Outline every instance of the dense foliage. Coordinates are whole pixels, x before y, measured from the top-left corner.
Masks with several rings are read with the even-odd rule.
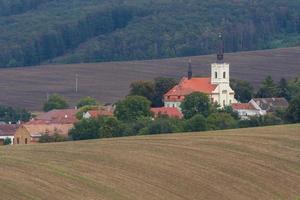
[[[44,104],[43,109],[46,113],[47,112],[54,109],[64,109],[69,107],[67,102],[64,97],[57,94],[53,94],[53,96],[52,94]]]
[[[7,123],[9,123],[9,122],[14,124],[20,121],[22,122],[26,122],[30,120],[32,114],[24,109],[18,109],[10,107],[2,106],[0,106],[0,121]]]
[[[61,62],[68,63],[159,58],[181,56],[205,54],[214,52],[216,35],[220,32],[224,32],[226,51],[231,52],[243,50],[249,50],[296,45],[300,42],[300,2],[289,0],[264,0],[260,1],[254,0],[214,0],[210,1],[196,0],[164,0],[160,1],[134,0],[127,1],[119,0],[62,0],[58,1],[50,0],[0,0],[0,67],[7,67],[33,65],[45,62]]]

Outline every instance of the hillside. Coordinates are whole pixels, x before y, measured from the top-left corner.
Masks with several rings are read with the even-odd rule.
[[[32,67],[5,69],[0,69],[0,105],[7,105],[35,110],[41,110],[43,103],[46,99],[47,94],[58,93],[65,96],[69,100],[71,105],[74,105],[81,97],[90,96],[97,98],[100,102],[107,103],[113,103],[128,94],[129,86],[132,81],[139,80],[150,80],[156,77],[161,76],[180,78],[186,75],[188,58],[174,58],[174,59],[122,62],[95,63],[91,64],[55,65],[48,65],[36,67]],[[300,47],[293,48],[226,54],[225,61],[231,63],[231,77],[237,79],[250,81],[256,88],[266,76],[270,75],[277,81],[283,77],[290,79],[300,75],[300,70],[299,66],[300,60]],[[210,63],[215,62],[215,54],[208,56],[197,56],[192,58],[194,75],[210,76]],[[79,76],[79,92],[75,94],[75,77],[77,73]]]
[[[269,200],[274,199],[297,200],[300,196],[300,159],[299,155],[300,143],[300,125],[292,125],[201,133],[132,137],[128,138],[97,140],[40,145],[4,147],[0,147],[0,167],[1,171],[0,182],[1,199],[42,199],[61,200],[90,199],[123,200],[127,199],[146,200],[154,199],[161,200],[202,199],[211,200],[220,199],[233,200],[264,199]]]
[[[50,0],[0,0],[0,67],[28,66],[54,62],[63,63],[73,63],[130,60],[138,60],[209,54],[215,51],[216,38],[219,31],[224,33],[226,52],[232,52],[294,46],[299,45],[300,39],[300,2],[288,0],[265,0],[261,1],[235,0],[224,1],[220,0],[205,1],[193,0],[161,0],[157,1],[139,0],[62,0],[58,1]]]

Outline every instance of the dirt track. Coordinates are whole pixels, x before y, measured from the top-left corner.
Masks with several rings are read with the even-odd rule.
[[[218,199],[239,200],[257,199],[262,200],[298,200],[300,196],[300,125],[294,125],[200,133],[188,134],[180,134],[86,141],[82,142],[11,147],[0,147],[0,187],[1,199],[49,199],[53,200],[70,199],[98,199],[115,200],[119,199],[146,200],[192,200],[214,200]]]
[[[32,67],[0,70],[0,104],[22,107],[32,110],[41,110],[44,102],[48,93],[59,93],[66,96],[72,106],[82,97],[87,96],[91,96],[96,98],[103,103],[112,103],[127,95],[130,83],[135,80],[150,80],[159,76],[173,77],[178,79],[186,74],[188,58],[177,58],[173,59],[155,60],[150,61],[120,62],[85,64],[63,65]],[[225,61],[231,63],[231,77],[250,81],[254,86],[258,86],[265,77],[271,75],[276,81],[283,77],[288,79],[300,75],[300,47],[295,48],[281,49],[265,51],[246,52],[233,54],[225,54]],[[215,56],[198,56],[192,58],[194,73],[196,75],[210,76],[210,63],[215,62]],[[77,73],[79,76],[79,92],[75,94],[75,77]]]

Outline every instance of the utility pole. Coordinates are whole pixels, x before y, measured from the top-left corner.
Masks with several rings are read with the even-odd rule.
[[[76,74],[76,75],[75,79],[76,77],[75,86],[75,92],[78,93],[78,74]]]

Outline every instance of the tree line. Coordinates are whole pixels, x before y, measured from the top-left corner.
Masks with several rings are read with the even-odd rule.
[[[208,1],[189,0],[185,1],[170,0],[162,1],[152,1],[142,0],[138,1],[106,0],[63,0],[59,1],[47,0],[22,0],[16,1],[0,0],[0,24],[1,28],[0,37],[0,67],[9,67],[35,65],[46,62],[72,63],[159,58],[208,54],[215,51],[216,38],[219,31],[224,33],[226,51],[230,52],[280,47],[299,44],[300,36],[300,2],[287,0],[239,1],[234,0],[224,1],[220,0]]]

